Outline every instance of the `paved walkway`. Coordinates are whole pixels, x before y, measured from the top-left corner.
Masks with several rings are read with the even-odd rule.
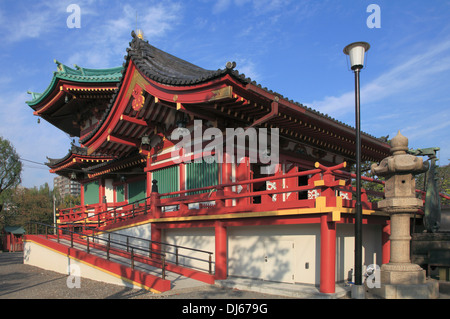
[[[167,292],[157,294],[144,290],[128,288],[87,279],[82,278],[80,288],[68,288],[67,283],[67,276],[62,274],[32,266],[23,264],[23,253],[20,252],[16,253],[0,252],[0,299],[278,299],[283,299],[283,296],[277,296],[261,293],[221,287],[213,285],[201,284],[195,287],[187,287],[177,288]]]
[[[243,278],[230,278],[226,280],[216,281],[215,287],[193,279],[185,277],[166,270],[166,279],[170,280],[171,284],[171,291],[165,293],[162,295],[173,295],[177,293],[186,291],[190,294],[205,290],[209,293],[213,290],[221,288],[223,292],[228,291],[244,291],[248,294],[252,294],[252,298],[258,298],[265,295],[275,296],[277,298],[325,299],[329,299],[344,298],[348,295],[350,288],[344,285],[336,285],[336,294],[324,294],[320,293],[318,288],[313,285],[307,285],[283,283]],[[134,263],[135,268],[159,277],[161,276],[161,269],[139,262]],[[110,260],[116,262],[126,265],[130,264],[129,259],[111,253]],[[91,248],[89,253],[102,258],[106,258],[106,252],[102,250]],[[74,247],[82,251],[86,251],[86,245],[79,243],[74,243]],[[70,241],[61,239],[60,242],[66,245],[70,245]]]
[[[155,294],[144,290],[123,287],[82,278],[80,288],[68,288],[66,275],[23,264],[23,252],[16,253],[0,252],[0,299],[203,299],[291,299],[318,299],[329,298],[348,299],[348,287],[337,285],[335,296],[330,296],[319,293],[317,287],[306,285],[298,285],[267,282],[267,281],[233,278],[223,281],[218,281],[216,285],[198,284],[191,286],[174,287],[173,290],[159,294]],[[440,299],[450,299],[450,283],[441,283]]]

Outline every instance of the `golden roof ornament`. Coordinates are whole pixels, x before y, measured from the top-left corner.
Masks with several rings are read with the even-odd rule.
[[[137,29],[136,32],[137,37],[142,40],[144,40],[144,35],[142,30],[141,29]]]

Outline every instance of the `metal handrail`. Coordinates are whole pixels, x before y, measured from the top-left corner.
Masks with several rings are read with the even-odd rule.
[[[115,244],[126,247],[126,251],[130,253],[130,248],[134,248],[138,250],[143,250],[148,253],[150,257],[154,254],[164,255],[164,258],[166,254],[175,256],[175,264],[179,266],[179,257],[184,257],[188,259],[195,260],[203,262],[208,263],[209,273],[212,274],[212,258],[213,252],[208,251],[194,248],[161,242],[139,237],[106,231],[101,232],[108,234],[108,245]],[[140,248],[143,246],[133,246],[129,245],[129,239],[137,240],[146,242],[149,244],[145,247],[151,247],[151,244],[174,247],[175,248],[175,252],[168,251],[164,249],[163,250],[164,253],[159,253],[155,251],[150,248],[146,249]],[[62,231],[66,231],[77,234],[81,236],[85,236],[88,238],[106,240],[98,236],[90,235],[83,232],[79,232],[71,231],[66,228],[62,228],[41,223],[37,222],[33,222],[36,224],[46,225]],[[207,260],[178,253],[180,249],[186,250],[208,254],[208,258]],[[115,241],[110,239],[112,235],[126,238],[126,245],[121,241]],[[64,224],[74,227],[78,227],[81,225],[72,223],[70,224]],[[59,237],[59,232],[57,232],[57,233]]]
[[[149,247],[151,247],[151,244],[155,244],[163,246],[169,246],[175,248],[175,253],[164,249],[164,253],[175,256],[175,264],[179,266],[179,257],[184,257],[193,260],[204,262],[209,264],[209,273],[212,273],[212,258],[213,252],[205,250],[178,245],[156,241],[150,239],[118,233],[116,232],[103,231],[100,233],[105,233],[109,236],[117,236],[126,238],[126,243],[129,243],[129,239],[147,242]],[[181,254],[179,252],[180,249],[185,250],[207,254],[208,254],[208,260],[204,259]],[[66,224],[73,227],[79,227],[79,224],[71,223]]]
[[[138,250],[146,252],[150,257],[154,254],[159,256],[161,259],[162,279],[165,279],[166,263],[166,257],[165,253],[130,245],[124,245],[123,243],[115,241],[111,241],[110,236],[106,239],[96,236],[78,232],[39,222],[31,221],[29,223],[29,234],[32,234],[31,228],[31,224],[35,224],[35,231],[37,234],[37,226],[39,225],[45,227],[45,237],[48,238],[48,229],[51,228],[59,230],[62,232],[70,232],[70,245],[72,249],[74,245],[74,235],[78,235],[80,237],[86,237],[86,249],[89,254],[90,250],[90,243],[89,238],[91,238],[100,241],[106,241],[106,248],[107,260],[111,259],[110,258],[111,243],[115,244],[119,246],[125,246],[127,252],[130,252],[130,256],[131,268],[134,269],[134,265],[135,257],[134,251]],[[57,241],[60,242],[60,234],[57,230]]]

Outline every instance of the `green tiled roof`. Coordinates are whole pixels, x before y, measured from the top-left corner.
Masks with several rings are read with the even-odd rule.
[[[57,67],[57,71],[55,71],[51,82],[47,89],[42,93],[31,92],[29,91],[26,93],[31,94],[32,100],[25,102],[30,106],[34,106],[44,99],[53,89],[58,79],[67,80],[75,82],[91,83],[114,82],[119,82],[122,76],[123,67],[110,68],[106,69],[95,69],[83,68],[75,65],[75,69],[61,63],[55,60]]]

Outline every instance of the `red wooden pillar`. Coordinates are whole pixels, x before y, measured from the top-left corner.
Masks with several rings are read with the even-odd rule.
[[[237,160],[236,163],[236,182],[249,180],[251,178],[250,175],[250,161],[249,157],[244,157],[242,158]],[[242,194],[247,193],[251,191],[251,187],[250,184],[244,184],[236,186],[236,191],[238,194]],[[248,197],[242,197],[244,198],[240,198],[236,199],[236,204],[237,206],[250,204],[250,198]]]
[[[147,200],[146,198],[147,209],[149,209],[151,204],[151,199],[150,199],[152,187],[152,173],[149,171],[147,171],[146,176],[147,176],[146,183],[146,194]],[[149,159],[147,159],[147,169],[148,169],[150,165],[149,163]],[[125,189],[124,190],[125,192]]]
[[[232,169],[233,165],[232,160],[233,162],[233,158],[230,154],[224,153],[223,157],[222,170],[221,175],[222,173],[221,183],[223,184],[227,184],[232,182]],[[232,199],[230,199],[225,201],[225,206],[232,206]],[[224,192],[230,192],[232,187],[228,187],[224,189]]]
[[[321,230],[320,253],[320,293],[335,293],[336,259],[336,222],[328,222],[328,218],[327,214],[321,215]]]
[[[84,205],[84,195],[85,197],[84,188],[84,184],[81,184],[80,195],[80,203],[83,207]]]
[[[150,197],[152,185],[152,174],[151,172],[147,170],[149,167],[149,160],[147,160],[147,167],[146,169],[147,171],[146,176],[146,196],[147,198]]]
[[[390,239],[389,239],[391,231],[390,228],[390,220],[387,220],[385,225],[383,225],[382,232],[382,264],[386,264],[389,263],[390,259]]]
[[[222,222],[216,222],[215,229],[215,280],[222,280],[227,278],[227,229]]]
[[[11,233],[7,233],[6,237],[7,241],[6,243],[7,251],[11,252],[12,251],[11,247],[12,249],[12,243],[11,238],[12,240],[11,235],[12,235]]]
[[[152,252],[161,252],[161,245],[159,244],[161,241],[161,228],[159,227],[154,223],[152,223],[151,226],[151,239],[152,243],[151,244],[151,248]],[[161,258],[159,256],[158,256],[153,257],[157,259]]]
[[[99,203],[102,211],[106,211],[107,209],[107,205],[106,201],[104,202],[105,197],[106,195],[105,179],[101,178],[99,180]]]

